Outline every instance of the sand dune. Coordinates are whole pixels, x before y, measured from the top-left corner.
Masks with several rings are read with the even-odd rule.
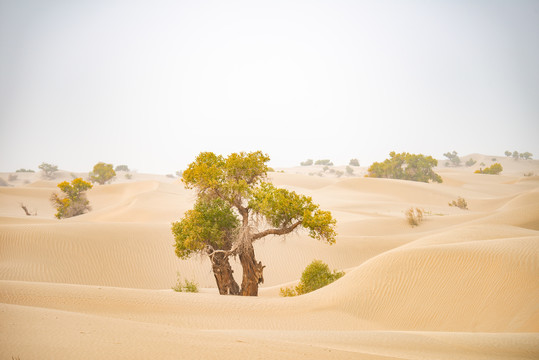
[[[308,176],[307,166],[269,175],[275,184],[310,196],[324,208],[331,210],[338,221],[338,242],[331,247],[301,234],[270,238],[255,243],[256,256],[267,266],[259,298],[219,297],[207,258],[178,259],[174,254],[170,225],[192,206],[195,195],[176,179],[139,174],[133,179],[95,187],[87,193],[93,209],[88,214],[58,221],[48,200],[60,179],[45,181],[36,174],[25,174],[11,187],[0,187],[0,357],[60,359],[66,358],[152,358],[222,359],[237,358],[334,359],[539,359],[539,177],[525,175],[539,174],[539,161],[496,158],[505,168],[501,176],[472,174],[476,167],[439,167],[444,184],[427,184],[394,180],[357,177]],[[345,269],[347,274],[336,282],[315,292],[295,298],[279,298],[279,287],[296,283],[304,267],[314,259],[321,259],[335,269]],[[178,273],[199,283],[203,291],[195,295],[171,291]],[[403,214],[411,206],[425,209],[425,220],[419,227],[409,227]],[[447,206],[448,202],[462,196],[467,200],[469,211]],[[473,153],[472,158],[489,165],[493,157]],[[20,202],[37,211],[37,216],[24,216]],[[233,263],[237,276],[242,268]]]

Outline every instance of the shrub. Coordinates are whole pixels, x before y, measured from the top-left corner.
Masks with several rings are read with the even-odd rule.
[[[507,151],[509,150],[505,151],[505,156],[509,157],[513,156],[512,155],[511,151]]]
[[[190,281],[186,279],[182,282],[181,276],[179,272],[177,274],[177,283],[172,289],[177,292],[186,292],[197,293],[199,292],[198,288],[198,284],[194,281]]]
[[[323,169],[324,172],[329,170],[329,166],[324,166]]]
[[[108,182],[117,175],[114,170],[112,164],[108,164],[100,162],[93,166],[93,171],[89,173],[91,182],[95,183],[96,182],[102,185]]]
[[[115,171],[123,171],[128,172],[130,171],[127,165],[118,165],[115,167]]]
[[[300,163],[301,166],[308,166],[313,165],[313,161],[312,159],[308,159],[305,161]]]
[[[456,201],[454,200],[448,204],[450,205],[448,206],[453,206],[458,207],[458,208],[467,210],[468,209],[466,200],[464,198],[460,197],[458,197]]]
[[[336,176],[340,178],[340,176],[341,178],[343,174],[344,176],[344,172],[339,170],[335,171]]]
[[[32,173],[36,172],[34,170],[21,168],[21,169],[16,170],[16,172],[28,173]]]
[[[430,156],[428,156],[405,153],[396,154],[394,151],[389,154],[390,158],[381,163],[376,162],[371,165],[368,170],[368,177],[387,178],[426,182],[431,181],[441,183],[443,179],[431,169],[436,166],[437,166],[438,162]]]
[[[322,165],[333,166],[333,163],[328,159],[324,159],[322,160],[318,160],[313,164],[316,165]]]
[[[347,166],[346,168],[346,172],[348,175],[352,175],[354,174],[354,170],[351,166]]]
[[[512,158],[513,156],[514,160],[518,160],[520,156],[521,155],[517,152],[519,151],[515,151],[512,153]]]
[[[471,158],[465,162],[465,165],[468,167],[470,167],[476,164],[477,161],[472,158]]]
[[[320,260],[315,260],[305,268],[301,276],[299,284],[294,288],[280,288],[280,296],[292,296],[305,294],[314,291],[327,285],[342,277],[346,273],[342,272],[337,272],[336,270],[330,271],[329,266]]]
[[[449,152],[442,154],[450,160],[452,165],[455,166],[459,166],[461,161],[459,157],[458,158],[457,153],[458,152],[454,151],[451,153]]]
[[[529,152],[525,152],[520,154],[520,157],[526,160],[532,159],[533,154]]]
[[[71,185],[67,180],[57,185],[60,190],[65,193],[65,197],[61,198],[55,193],[52,194],[50,199],[53,205],[57,210],[55,217],[59,219],[63,218],[67,218],[83,214],[91,209],[89,202],[86,197],[85,191],[92,188],[91,184],[79,178],[72,180]]]
[[[485,166],[486,165],[483,161],[482,163],[481,161],[480,166]]]
[[[18,178],[19,177],[15,174],[9,174],[8,177],[8,181],[16,181]]]
[[[410,207],[405,213],[406,219],[407,217],[408,222],[412,227],[414,226],[418,226],[423,220],[424,215],[424,211],[422,209],[418,208]]]
[[[43,171],[44,178],[45,177],[49,179],[53,179],[54,177],[54,173],[58,171],[58,166],[49,164],[47,163],[42,163],[38,168]]]
[[[484,174],[489,174],[496,175],[500,174],[503,170],[502,164],[496,163],[492,165],[491,166],[484,169],[479,168],[481,169],[475,171],[475,173]]]
[[[128,173],[126,175],[125,173],[125,178],[129,180],[132,179],[132,174]]]
[[[359,160],[355,158],[353,160],[352,158],[349,162],[349,165],[352,166],[354,166],[359,167],[360,165]]]

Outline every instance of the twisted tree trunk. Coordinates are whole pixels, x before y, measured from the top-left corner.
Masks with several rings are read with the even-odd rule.
[[[214,253],[209,257],[212,263],[212,267],[213,271],[219,291],[220,295],[239,295],[240,293],[239,285],[238,285],[233,276],[233,271],[229,262],[228,254],[220,253]]]
[[[250,241],[246,243],[239,255],[239,258],[242,265],[243,271],[243,275],[241,291],[241,296],[258,296],[258,285],[264,282],[263,275],[263,269],[264,267],[261,262],[256,262],[255,256],[254,249]]]

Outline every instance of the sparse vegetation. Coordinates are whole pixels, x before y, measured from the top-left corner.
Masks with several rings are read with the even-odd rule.
[[[300,163],[301,166],[309,166],[313,165],[313,161],[312,159],[308,159],[305,161]]]
[[[349,166],[354,166],[359,167],[360,165],[359,160],[356,158],[349,160]]]
[[[468,167],[470,167],[476,164],[477,161],[472,158],[471,158],[465,162],[465,165]]]
[[[519,154],[520,157],[525,160],[529,160],[532,159],[533,154],[529,152],[526,152]]]
[[[83,214],[91,210],[91,208],[85,194],[87,190],[92,188],[92,185],[81,178],[77,178],[70,183],[65,181],[57,185],[65,195],[65,197],[59,197],[56,193],[52,193],[50,200],[57,211],[55,217],[59,219],[72,217]]]
[[[512,155],[511,151],[507,151],[509,150],[505,151],[505,153],[504,153],[506,157],[511,157]]]
[[[340,178],[340,176],[341,178],[343,174],[344,176],[344,172],[340,170],[336,170],[335,173],[336,176]]]
[[[116,175],[116,173],[113,168],[113,164],[107,164],[103,162],[100,162],[93,166],[93,171],[89,173],[91,183],[97,183],[101,185],[111,181]]]
[[[21,168],[21,169],[16,170],[16,172],[25,173],[32,173],[36,172],[34,170]]]
[[[438,162],[430,156],[419,155],[407,153],[396,154],[394,151],[389,154],[390,158],[381,163],[376,162],[371,165],[368,170],[368,177],[387,178],[426,182],[430,182],[431,181],[441,183],[443,179],[431,169],[436,166],[437,166]]]
[[[423,221],[424,215],[424,210],[416,207],[410,207],[405,213],[406,218],[408,222],[412,227],[417,226]]]
[[[496,163],[492,165],[491,166],[484,169],[480,168],[480,169],[475,171],[475,173],[482,174],[487,174],[496,175],[500,174],[503,170],[502,164]]]
[[[115,170],[116,172],[121,171],[128,172],[130,171],[128,166],[126,165],[117,165],[115,168]]]
[[[38,168],[43,171],[43,176],[48,179],[54,179],[54,173],[58,171],[58,167],[59,166],[46,163],[42,163]]]
[[[315,160],[317,161],[313,164],[316,165],[322,165],[333,166],[333,163],[328,159],[324,159],[322,160]]]
[[[126,179],[131,180],[132,178],[132,174],[128,173],[126,173],[125,176]]]
[[[347,166],[346,169],[347,176],[348,175],[354,175],[354,170],[351,166]]]
[[[449,202],[449,206],[452,206],[457,207],[461,209],[466,210],[469,208],[465,199],[461,197],[458,197],[457,200],[451,200],[453,201]]]
[[[321,288],[331,283],[344,276],[345,272],[337,272],[336,270],[330,271],[329,266],[320,260],[315,260],[305,268],[301,276],[299,284],[295,288],[289,287],[280,289],[280,295],[286,297],[306,294]]]
[[[184,292],[197,293],[199,292],[198,288],[198,284],[194,281],[192,281],[185,279],[183,281],[179,272],[177,274],[177,284],[171,288],[177,292]]]
[[[458,156],[456,151],[452,151],[454,152],[449,152],[442,154],[450,160],[452,166],[456,166],[454,167],[460,166],[461,161],[459,157]],[[446,165],[447,167],[447,162]]]

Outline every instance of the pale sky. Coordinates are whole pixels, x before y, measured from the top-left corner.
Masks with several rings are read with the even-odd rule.
[[[461,155],[476,153],[501,156],[505,150],[530,151],[539,159],[539,1],[506,0],[388,1],[278,1],[190,1],[0,0],[0,172],[36,167],[44,161],[70,171],[89,171],[97,161],[126,165],[141,172],[167,174],[185,168],[202,150],[225,154],[232,152],[262,150],[270,155],[274,167],[294,166],[306,159],[330,159],[336,164],[347,164],[350,158],[358,158],[362,166],[385,159],[390,151],[421,153],[443,159],[442,153],[455,150]]]

